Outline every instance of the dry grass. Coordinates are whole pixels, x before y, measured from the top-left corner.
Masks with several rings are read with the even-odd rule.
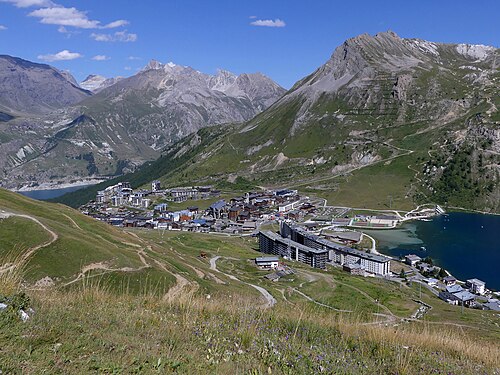
[[[280,303],[270,310],[258,308],[253,300],[222,295],[207,297],[194,288],[187,287],[174,298],[164,301],[153,286],[145,288],[140,295],[128,293],[125,285],[120,293],[97,278],[89,278],[72,290],[51,289],[26,291],[37,314],[25,324],[16,319],[0,319],[0,342],[4,343],[1,350],[0,369],[5,373],[24,373],[28,374],[49,373],[217,373],[222,374],[253,373],[364,373],[368,374],[381,373],[404,374],[439,372],[471,374],[480,373],[500,373],[500,348],[497,343],[470,337],[456,327],[441,327],[424,323],[411,323],[387,326],[363,323],[361,316],[332,313],[307,304],[297,304],[294,308]],[[18,265],[0,274],[0,294],[7,295],[21,292],[24,267],[18,257],[9,262]]]
[[[23,255],[25,251],[19,248],[16,248],[9,252],[3,255],[0,264],[0,295],[11,295],[17,293],[21,290],[23,280],[27,270],[28,259],[24,259]]]

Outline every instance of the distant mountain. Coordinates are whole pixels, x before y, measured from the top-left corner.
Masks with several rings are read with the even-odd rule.
[[[67,72],[62,72],[46,64],[39,64],[31,62],[18,58],[0,54],[0,111],[12,114],[44,114],[66,106],[74,104],[90,96],[90,93],[78,87],[72,80],[70,76]]]
[[[118,82],[125,77],[108,78],[98,75],[92,74],[94,75],[89,75],[86,79],[79,84],[80,87],[91,92],[96,93]]]
[[[207,125],[212,125],[247,121],[268,107],[282,96],[286,91],[270,79],[259,73],[235,75],[226,71],[220,71],[214,76],[202,73],[191,68],[170,63],[164,64],[152,60],[139,73],[101,91],[96,95],[81,103],[82,111],[98,123],[105,122],[108,127],[125,127],[129,134],[155,149],[159,149]]]
[[[59,73],[69,82],[73,85],[79,87],[79,85],[74,77],[69,71],[65,70],[59,70]]]
[[[206,133],[189,136],[164,153],[171,156],[160,161],[166,166],[198,149],[175,170],[170,171],[162,178],[166,183],[177,184],[234,182],[239,177],[252,181],[259,185],[294,185],[330,199],[332,203],[379,208],[409,208],[418,203],[434,202],[489,211],[500,212],[500,136],[499,49],[490,46],[436,43],[422,40],[401,38],[391,31],[372,36],[364,34],[348,40],[336,49],[329,60],[310,75],[300,80],[279,100],[247,123],[212,139],[206,145]],[[210,81],[211,87],[229,91],[234,89],[234,78],[222,72]],[[203,151],[197,148],[204,143]]]
[[[146,161],[157,158],[163,148],[204,127],[212,125],[245,122],[265,109],[284,94],[285,90],[260,73],[235,75],[226,71],[220,71],[213,76],[199,72],[189,67],[151,61],[144,69],[132,77],[121,79],[106,79],[98,75],[89,76],[81,85],[88,90],[74,88],[85,93],[84,100],[42,117],[22,116],[9,120],[9,128],[0,129],[0,137],[10,140],[0,145],[0,173],[3,169],[2,185],[11,188],[29,184],[35,186],[41,182],[71,181],[103,176],[114,176],[131,171]]]

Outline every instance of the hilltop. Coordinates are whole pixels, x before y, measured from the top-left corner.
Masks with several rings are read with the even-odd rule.
[[[252,259],[259,255],[255,238],[183,232],[147,231],[115,228],[87,217],[63,205],[35,201],[0,189],[0,257],[0,298],[9,304],[36,311],[26,323],[21,322],[15,310],[0,311],[2,350],[0,370],[15,373],[61,372],[65,373],[104,372],[253,373],[327,372],[342,373],[428,373],[432,371],[470,373],[499,371],[497,341],[500,337],[497,315],[492,312],[467,309],[461,314],[459,308],[446,304],[425,288],[399,283],[379,278],[361,278],[332,267],[325,271],[310,268],[297,262],[287,262],[294,270],[293,274],[274,282],[262,277],[269,272],[256,269]],[[415,318],[419,300],[431,307],[423,317]],[[30,237],[19,234],[30,232]]]

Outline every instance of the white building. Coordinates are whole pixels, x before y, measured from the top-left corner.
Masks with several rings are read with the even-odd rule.
[[[279,265],[279,258],[277,257],[257,257],[255,260],[256,265],[263,268],[276,269]]]
[[[285,212],[290,211],[294,209],[300,205],[301,201],[299,200],[296,201],[282,204],[278,207],[279,212]]]
[[[414,266],[419,262],[421,261],[421,257],[418,256],[413,254],[410,254],[405,256],[405,263],[409,264],[410,266]]]
[[[161,182],[157,180],[156,180],[152,182],[151,187],[152,192],[157,192],[161,190]]]
[[[466,281],[466,287],[468,287],[472,293],[483,295],[485,292],[485,282],[482,281],[474,278],[475,279],[470,279]]]

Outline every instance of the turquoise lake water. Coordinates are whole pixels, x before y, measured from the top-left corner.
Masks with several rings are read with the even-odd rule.
[[[399,229],[391,230],[365,231],[376,238],[381,252],[389,255],[396,256],[406,255],[412,253],[416,254],[423,258],[429,255],[438,265],[443,267],[460,280],[464,280],[472,278],[477,278],[486,282],[486,286],[491,289],[500,290],[500,216],[458,212],[454,212],[435,218],[431,222],[416,221],[405,224]],[[420,250],[423,245],[427,251]]]

